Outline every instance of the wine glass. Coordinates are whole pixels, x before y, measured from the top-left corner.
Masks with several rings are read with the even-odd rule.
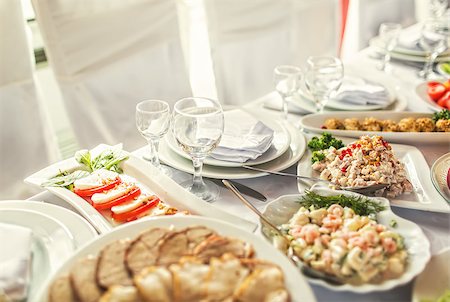
[[[425,64],[423,69],[418,74],[422,79],[427,79],[431,78],[432,74],[432,67],[435,61],[439,54],[443,52],[447,49],[449,42],[448,40],[450,35],[448,22],[441,20],[431,19],[433,20],[427,20],[423,25],[421,33],[421,37],[419,43],[422,48],[427,51],[427,60]]]
[[[315,103],[317,112],[323,112],[324,107],[330,98],[330,96],[338,90],[342,83],[344,72],[343,64],[340,59],[330,56],[312,56],[307,59],[307,68],[305,74],[305,84],[307,88],[312,95]]]
[[[445,13],[448,6],[448,0],[430,0],[429,7],[432,19],[433,18],[441,18]]]
[[[401,28],[401,25],[397,23],[381,23],[379,30],[379,35],[384,44],[385,54],[379,67],[379,69],[385,71],[389,71],[389,64],[392,50],[394,49],[397,44]]]
[[[288,103],[289,99],[298,89],[302,74],[301,75],[301,70],[299,67],[290,65],[280,65],[275,67],[273,76],[274,80],[275,88],[281,97],[283,101],[283,116],[286,123],[288,120]]]
[[[140,133],[147,141],[149,148],[149,153],[142,157],[150,162],[168,176],[172,174],[169,168],[161,165],[159,159],[158,153],[159,149],[159,140],[167,133],[170,126],[170,108],[168,103],[160,100],[146,100],[136,104],[136,126]]]
[[[209,181],[203,181],[201,173],[204,159],[219,143],[223,133],[224,127],[224,116],[222,108],[218,101],[206,98],[198,97],[188,97],[180,100],[175,104],[173,114],[173,126],[172,130],[178,145],[182,148],[182,150],[189,154],[193,162],[194,172],[193,180],[181,185],[186,188],[192,193],[208,202],[212,202],[218,197],[219,191],[218,186]]]

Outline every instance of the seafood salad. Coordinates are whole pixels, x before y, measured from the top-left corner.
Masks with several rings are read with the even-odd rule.
[[[337,204],[333,204],[328,207],[319,207],[312,205],[307,208],[303,205],[287,223],[280,227],[290,241],[290,246],[298,257],[306,264],[315,269],[337,277],[348,283],[354,284],[371,283],[379,283],[387,279],[396,278],[403,274],[406,268],[408,256],[403,243],[403,237],[377,222],[372,216],[357,215],[353,209]]]
[[[320,172],[320,178],[330,181],[344,187],[367,186],[382,183],[390,185],[385,189],[388,198],[395,197],[403,193],[410,193],[413,189],[411,184],[407,178],[407,174],[403,164],[395,156],[390,145],[380,136],[362,136],[360,139],[344,147],[337,149],[332,146],[325,150],[320,151],[320,157],[316,156],[317,160],[312,165],[313,170]]]

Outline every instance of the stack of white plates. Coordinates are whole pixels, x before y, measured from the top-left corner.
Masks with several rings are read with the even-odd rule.
[[[277,171],[283,170],[297,163],[302,156],[306,148],[305,139],[302,133],[297,129],[291,125],[283,124],[260,112],[248,112],[259,120],[274,130],[274,137],[271,145],[266,152],[256,159],[241,163],[219,160],[209,157],[204,161],[204,165],[202,173],[204,177],[220,179],[238,179],[260,177],[268,174],[252,171],[242,167],[243,165],[255,166],[262,169]],[[186,153],[178,146],[172,133],[170,132],[166,135],[166,139],[161,141],[159,150],[160,158],[164,163],[176,169],[193,174],[193,169],[192,162],[188,154]],[[139,155],[143,155],[147,151],[145,147],[135,152]]]

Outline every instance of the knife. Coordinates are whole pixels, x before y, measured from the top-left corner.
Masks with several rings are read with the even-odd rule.
[[[246,195],[254,198],[263,202],[267,202],[267,198],[261,193],[247,186],[237,182],[230,180],[227,181],[231,183],[240,191],[240,192]],[[221,179],[208,179],[210,180],[216,184],[226,188]]]

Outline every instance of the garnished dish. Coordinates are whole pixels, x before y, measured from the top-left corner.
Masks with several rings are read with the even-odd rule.
[[[341,120],[342,119],[333,118],[327,119],[322,126],[323,129],[336,130],[366,131],[377,132],[450,132],[450,110],[444,109],[440,112],[434,113],[432,117],[423,117],[417,118],[411,117],[403,118],[398,122],[388,119],[379,119],[372,117],[367,117],[362,120],[355,118],[348,118]]]
[[[134,220],[145,216],[172,215],[179,211],[175,208],[169,206],[148,189],[144,187],[132,177],[125,175],[120,167],[120,163],[127,160],[130,157],[120,149],[106,149],[94,158],[88,150],[78,151],[75,155],[76,161],[81,164],[80,168],[70,172],[63,171],[42,184],[43,187],[65,187],[84,199],[96,209],[105,214],[109,214],[114,221],[120,223]]]
[[[435,81],[431,81],[427,83],[427,94],[430,99],[436,103],[439,107],[450,109],[450,80],[448,80],[444,82],[443,83]]]
[[[389,186],[377,193],[381,195],[385,190],[387,197],[395,197],[404,193],[409,193],[413,191],[413,187],[407,178],[407,174],[404,166],[395,156],[390,145],[380,136],[363,136],[358,140],[351,143],[341,148],[342,142],[330,146],[327,144],[323,144],[324,150],[318,150],[317,141],[322,140],[332,141],[331,135],[327,133],[323,133],[321,139],[313,138],[308,145],[313,150],[312,161],[312,166],[313,170],[320,172],[320,178],[331,182],[343,187],[368,186],[378,184],[388,184]]]

